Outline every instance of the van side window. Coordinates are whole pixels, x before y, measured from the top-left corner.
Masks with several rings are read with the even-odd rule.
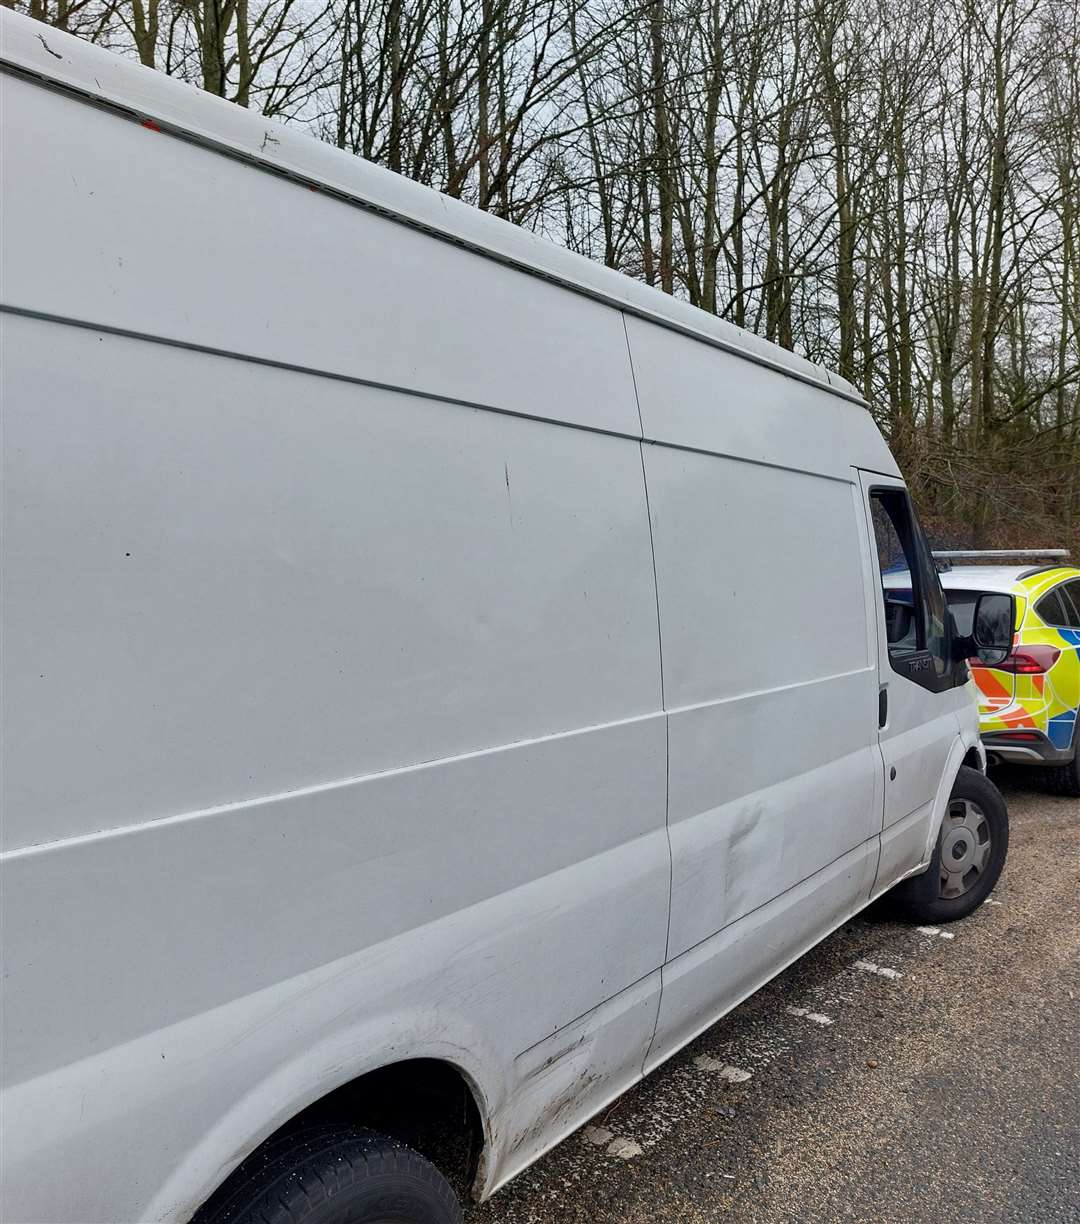
[[[894,670],[914,681],[934,690],[950,686],[952,670],[945,598],[933,562],[905,491],[894,489],[871,490],[870,505],[876,541],[884,607],[888,651]]]
[[[871,501],[872,513],[882,585],[889,656],[905,655],[921,649],[920,618],[916,614],[912,565],[896,526],[880,496],[874,495]]]

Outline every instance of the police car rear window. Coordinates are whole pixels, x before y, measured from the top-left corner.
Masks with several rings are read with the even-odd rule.
[[[1055,588],[1036,603],[1035,608],[1038,615],[1046,624],[1061,627],[1068,627],[1071,622],[1072,607],[1067,602],[1062,588]]]

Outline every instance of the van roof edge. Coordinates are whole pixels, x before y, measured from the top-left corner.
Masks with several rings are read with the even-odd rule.
[[[269,119],[22,14],[4,8],[0,10],[0,64],[9,71],[138,119],[153,121],[162,130],[275,173],[320,186],[339,198],[568,289],[650,322],[698,340],[869,410],[869,404],[856,387],[834,372],[724,320],[501,219],[317,139],[304,130]]]

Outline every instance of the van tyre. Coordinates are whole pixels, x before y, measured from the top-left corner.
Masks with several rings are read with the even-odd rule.
[[[197,1215],[195,1224],[461,1224],[463,1217],[458,1198],[442,1174],[419,1153],[393,1140],[353,1126],[325,1125],[286,1134],[256,1150]]]
[[[946,923],[966,917],[980,906],[996,885],[1004,865],[1008,849],[1009,825],[1006,804],[996,786],[980,772],[963,765],[957,775],[931,862],[926,871],[903,882],[897,889],[897,899],[907,916],[920,923]]]

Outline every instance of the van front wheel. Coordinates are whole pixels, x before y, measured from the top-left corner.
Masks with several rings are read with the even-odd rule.
[[[910,917],[917,922],[940,923],[963,919],[979,907],[995,887],[1004,865],[1008,848],[1009,828],[1007,806],[997,787],[977,770],[964,766],[959,771],[947,807],[941,830],[930,865],[925,872],[902,883],[897,890],[897,899]]]
[[[463,1217],[458,1199],[448,1182],[430,1162],[411,1149],[395,1141],[356,1127],[325,1125],[282,1135],[255,1152],[197,1215],[198,1224],[461,1224]]]

